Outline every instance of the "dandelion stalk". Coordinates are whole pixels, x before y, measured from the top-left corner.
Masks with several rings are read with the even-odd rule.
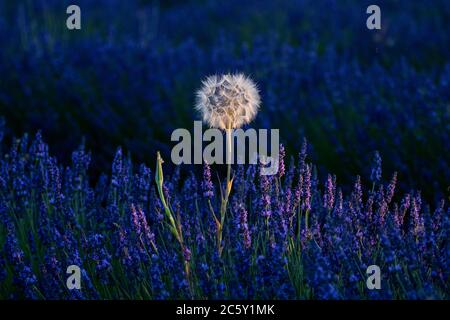
[[[223,227],[225,220],[229,196],[231,192],[233,180],[231,176],[231,162],[232,132],[232,128],[227,128],[226,131],[226,136],[227,146],[226,150],[227,156],[226,155],[227,161],[227,176],[225,193],[222,197],[221,201],[220,218],[220,222],[218,225],[217,243],[220,256],[223,250],[222,241],[222,237]]]

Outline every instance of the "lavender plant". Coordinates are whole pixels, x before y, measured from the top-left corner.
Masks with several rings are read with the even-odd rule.
[[[314,164],[308,162],[306,141],[297,161],[291,161],[287,168],[281,151],[281,171],[274,177],[261,176],[255,165],[237,165],[226,219],[223,225],[222,253],[217,252],[216,223],[210,211],[218,211],[222,203],[218,187],[211,179],[211,169],[206,163],[203,178],[191,173],[181,178],[178,172],[164,176],[159,154],[155,174],[146,165],[136,166],[118,148],[109,176],[103,175],[94,185],[89,173],[90,154],[81,147],[73,153],[71,165],[64,166],[52,156],[41,135],[37,134],[32,140],[26,135],[12,142],[10,148],[0,156],[0,299],[11,299],[237,299],[448,299],[449,287],[448,233],[450,229],[449,209],[444,199],[430,207],[422,198],[418,190],[399,195],[396,188],[398,178],[396,174],[387,183],[378,159],[368,171],[377,173],[375,181],[363,175],[355,177],[354,189],[344,193],[334,175],[330,174],[322,181]],[[366,286],[366,267],[373,264],[379,265],[382,271],[382,290],[368,290]],[[66,267],[75,264],[82,269],[82,291],[66,288]]]

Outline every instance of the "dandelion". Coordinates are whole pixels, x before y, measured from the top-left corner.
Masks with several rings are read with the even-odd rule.
[[[233,178],[231,178],[231,165],[232,143],[231,134],[233,129],[239,128],[246,124],[250,123],[255,117],[258,111],[260,103],[260,98],[258,90],[254,82],[250,79],[242,74],[227,74],[219,76],[214,75],[207,78],[203,81],[201,89],[197,91],[197,98],[195,108],[201,113],[203,121],[211,127],[225,130],[227,146],[226,152],[227,172],[226,189],[223,193],[220,210],[220,221],[216,219],[217,229],[217,239],[219,254],[222,252],[222,232],[228,201],[232,186]]]
[[[197,93],[196,109],[202,114],[203,121],[211,127],[225,130],[239,128],[246,124],[250,123],[255,117],[258,111],[260,103],[260,98],[257,87],[252,80],[242,74],[228,74],[220,76],[212,75],[202,82],[203,86]]]

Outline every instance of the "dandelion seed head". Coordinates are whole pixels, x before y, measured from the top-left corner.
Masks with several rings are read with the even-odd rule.
[[[260,98],[258,90],[254,82],[250,79],[242,74],[226,74],[220,76],[214,75],[207,78],[202,82],[202,87],[197,91],[196,108],[201,114],[204,122],[207,123],[210,127],[222,129],[233,128],[239,128],[252,121],[255,117],[258,111],[260,103]]]

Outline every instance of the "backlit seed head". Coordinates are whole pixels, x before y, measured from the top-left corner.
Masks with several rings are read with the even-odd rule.
[[[256,115],[258,111],[260,103],[260,98],[257,87],[252,80],[242,74],[227,74],[219,76],[214,75],[209,77],[203,81],[201,89],[197,91],[196,109],[201,113],[204,122],[211,127],[223,129],[232,128],[238,128],[252,121]]]

